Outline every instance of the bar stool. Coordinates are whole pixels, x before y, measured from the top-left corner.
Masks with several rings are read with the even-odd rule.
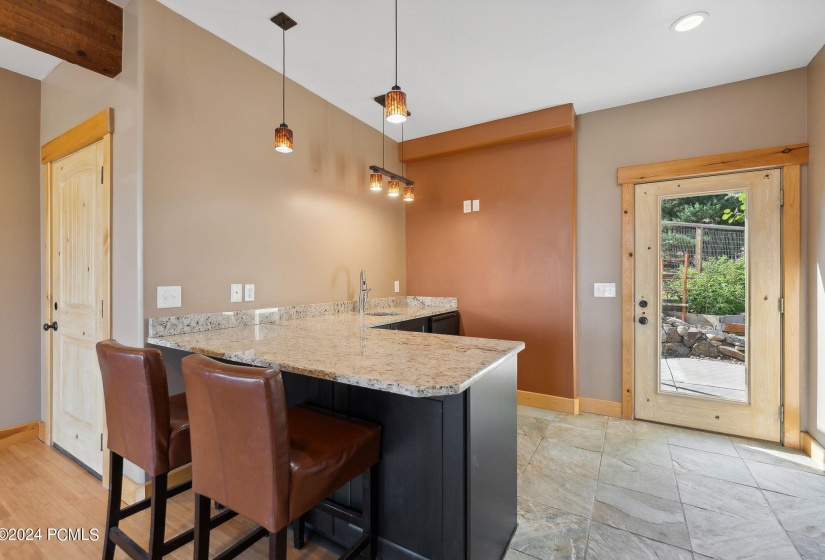
[[[375,560],[377,552],[378,463],[380,446],[380,426],[345,418],[304,406],[287,409],[281,372],[275,370],[224,364],[200,355],[191,355],[181,361],[191,421],[193,465],[193,487],[195,494],[195,560],[206,560],[209,556],[209,498],[261,525],[218,556],[216,560],[234,558],[264,536],[269,536],[269,560],[286,560],[286,531],[288,523],[300,520],[313,507],[362,527],[363,535],[341,559],[353,559],[366,550],[369,560]],[[363,510],[357,511],[324,499],[341,486],[363,474]],[[296,545],[302,545],[302,525],[296,529]]]
[[[190,529],[165,542],[166,505],[169,499],[191,488],[191,480],[168,488],[168,472],[191,462],[189,424],[186,397],[183,393],[169,396],[165,365],[160,350],[128,347],[111,340],[97,342],[96,348],[102,376],[108,433],[107,446],[110,452],[110,481],[103,560],[112,560],[117,545],[133,559],[159,559],[193,540],[194,530]],[[151,497],[121,509],[124,457],[151,475],[152,489]],[[149,550],[145,550],[119,528],[119,521],[151,507]],[[219,524],[232,516],[228,514],[215,521]]]

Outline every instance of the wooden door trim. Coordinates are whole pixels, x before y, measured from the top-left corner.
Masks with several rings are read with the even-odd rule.
[[[799,318],[801,307],[801,180],[800,165],[808,163],[808,144],[795,144],[769,148],[617,168],[617,179],[622,191],[622,418],[632,419],[634,415],[635,337],[634,333],[635,239],[634,197],[636,184],[772,168],[782,169],[781,187],[786,200],[782,208],[782,273],[785,308],[782,330],[783,366],[784,373],[783,390],[784,419],[782,440],[787,447],[798,449],[801,444],[800,421],[800,378],[801,374],[800,353],[800,325],[784,320],[789,317]]]
[[[105,276],[97,279],[103,289],[105,310],[103,317],[103,332],[105,338],[111,338],[111,266],[112,248],[111,244],[112,216],[111,206],[113,177],[112,160],[112,139],[114,131],[114,109],[108,108],[95,115],[45,144],[41,148],[41,163],[45,164],[45,202],[41,218],[43,222],[43,271],[42,282],[45,290],[44,297],[46,308],[45,323],[53,323],[52,264],[51,260],[52,189],[52,166],[58,160],[98,142],[103,141],[104,190],[106,194],[108,207],[107,244],[104,248],[105,264]],[[46,402],[46,417],[44,423],[44,442],[52,446],[52,396],[53,374],[51,361],[53,336],[48,336],[43,345],[45,356],[43,361]],[[108,487],[109,469],[109,454],[103,452],[103,485]],[[103,423],[104,440],[108,435],[104,412]]]
[[[619,185],[655,182],[677,179],[734,172],[749,171],[767,168],[776,168],[807,163],[809,151],[808,144],[794,144],[768,148],[692,158],[617,168],[617,181]]]
[[[48,164],[78,151],[103,139],[106,134],[112,134],[114,130],[114,110],[110,108],[102,111],[45,144],[41,148],[41,164]]]

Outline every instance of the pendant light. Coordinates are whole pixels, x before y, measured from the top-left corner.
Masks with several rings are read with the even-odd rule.
[[[394,198],[399,197],[401,193],[399,180],[395,179],[391,179],[388,183],[387,195]]]
[[[298,24],[283,12],[282,12],[270,19],[282,29],[282,122],[275,131],[274,145],[276,150],[281,153],[291,153],[293,150],[293,132],[285,122],[285,82],[286,78],[285,67],[285,32]]]
[[[414,201],[414,186],[411,184],[406,184],[403,190],[403,200],[406,202],[410,202]],[[404,139],[404,126],[402,122],[401,132],[402,140],[401,146],[402,150],[402,176],[405,176],[405,163],[404,150],[405,146]]]
[[[385,117],[388,122],[396,124],[405,122],[408,116],[407,112],[406,95],[398,85],[398,0],[395,3],[395,84],[385,96]]]
[[[370,189],[374,191],[378,191],[382,190],[383,186],[382,182],[383,180],[383,176],[380,172],[376,170],[371,170],[373,171],[370,175]],[[384,120],[382,117],[382,169],[385,165],[385,139]]]

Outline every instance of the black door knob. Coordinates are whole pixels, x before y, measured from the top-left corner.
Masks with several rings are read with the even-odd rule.
[[[58,324],[56,321],[51,324],[47,323],[46,322],[43,326],[43,330],[46,331],[52,329],[55,331],[59,330],[58,329]]]
[[[648,306],[648,302],[645,300],[640,300],[639,305],[640,307],[645,308]]]
[[[639,319],[639,323],[643,325],[646,325],[648,322],[648,318],[646,317],[640,317]]]

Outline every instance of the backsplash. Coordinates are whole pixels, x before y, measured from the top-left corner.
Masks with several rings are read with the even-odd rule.
[[[149,337],[160,337],[244,326],[266,324],[286,320],[357,312],[357,301],[352,301],[338,302],[235,311],[174,316],[149,319]],[[368,301],[367,309],[377,310],[400,307],[444,307],[457,308],[457,298],[439,297],[403,296],[399,297],[381,298]]]

